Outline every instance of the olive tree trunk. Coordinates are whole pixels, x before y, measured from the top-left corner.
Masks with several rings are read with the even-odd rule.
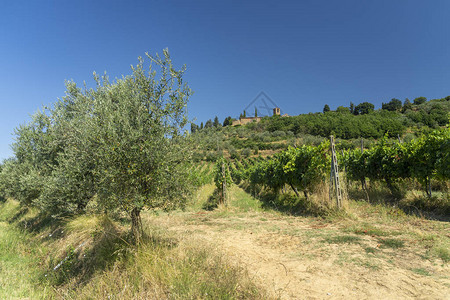
[[[143,233],[142,222],[140,212],[141,212],[141,208],[134,207],[131,212],[131,221],[132,225],[131,228],[133,237],[137,245],[138,244],[139,244],[142,238]]]

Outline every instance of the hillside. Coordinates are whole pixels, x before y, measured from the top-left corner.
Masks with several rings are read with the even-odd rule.
[[[446,98],[427,100],[423,96],[415,99],[413,105],[411,102],[392,108],[388,104],[395,100],[383,105],[384,109],[355,112],[355,108],[340,106],[334,111],[319,112],[287,117],[274,116],[270,117],[263,117],[260,122],[256,122],[241,126],[229,126],[231,117],[226,118],[223,126],[218,122],[207,121],[205,126],[198,126],[194,124],[190,127],[195,140],[202,152],[197,152],[196,157],[204,160],[209,151],[225,151],[231,154],[247,157],[253,154],[268,154],[286,149],[288,145],[319,144],[323,139],[333,135],[338,139],[338,149],[346,149],[360,147],[362,138],[365,147],[370,147],[374,141],[386,135],[395,140],[409,141],[416,137],[448,124],[450,116],[450,95]],[[214,154],[210,154],[208,160],[214,160]],[[239,152],[245,150],[243,154]]]

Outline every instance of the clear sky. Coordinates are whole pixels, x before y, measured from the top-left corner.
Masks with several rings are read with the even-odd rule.
[[[284,112],[292,115],[321,111],[326,103],[333,109],[340,105],[348,106],[350,101],[356,104],[365,101],[372,102],[378,108],[392,98],[403,99],[424,96],[429,99],[450,96],[450,1],[381,0],[327,1],[125,1],[0,1],[0,102],[2,106],[0,120],[0,159],[12,156],[13,129],[20,124],[29,121],[29,116],[43,105],[49,105],[65,93],[64,81],[69,78],[80,84],[85,80],[92,84],[92,72],[102,73],[106,70],[112,79],[130,73],[130,65],[146,52],[156,53],[167,47],[176,66],[187,65],[186,79],[195,93],[189,104],[189,115],[199,123],[217,115],[221,121],[228,115],[235,117],[263,90]]]

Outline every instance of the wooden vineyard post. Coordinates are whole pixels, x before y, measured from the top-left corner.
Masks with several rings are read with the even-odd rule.
[[[336,196],[336,203],[338,208],[342,208],[342,193],[339,178],[339,172],[336,153],[335,147],[334,138],[333,136],[330,136],[330,144],[332,155],[331,162],[330,183],[330,199],[331,201],[334,193]]]
[[[367,189],[366,181],[365,178],[362,178],[361,180],[362,188],[365,193],[367,201],[369,201],[369,195]],[[363,142],[363,138],[361,138],[361,154],[365,153],[364,152]]]
[[[227,207],[227,201],[226,197],[227,193],[226,188],[227,184],[226,180],[225,166],[223,162],[222,165],[222,179],[223,177],[222,184],[222,198],[223,202]]]

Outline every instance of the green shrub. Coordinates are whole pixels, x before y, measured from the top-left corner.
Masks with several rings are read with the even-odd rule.
[[[242,150],[241,153],[244,158],[246,158],[250,157],[251,153],[251,150],[248,148],[246,148]]]

